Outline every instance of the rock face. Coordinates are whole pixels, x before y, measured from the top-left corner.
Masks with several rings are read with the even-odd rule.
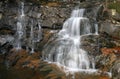
[[[119,79],[120,77],[120,59],[116,61],[113,66],[112,70],[113,76],[112,74],[113,78],[114,79]]]
[[[19,50],[11,49],[13,50],[9,50],[11,51],[7,53],[9,54],[3,55],[3,59],[4,58],[3,62],[1,59],[0,61],[0,74],[1,74],[0,78],[3,79],[10,79],[10,78],[14,79],[18,78],[29,79],[72,79],[74,77],[76,79],[89,79],[87,78],[92,79],[109,79],[109,77],[103,74],[89,74],[82,72],[76,72],[73,76],[73,72],[68,72],[66,73],[63,71],[64,67],[58,67],[57,65],[48,63],[44,61],[40,60],[39,56],[40,56],[41,53],[39,51],[39,53],[37,52],[33,54],[29,54],[28,51],[21,49],[23,50]],[[1,63],[5,63],[4,62],[5,59],[6,62],[5,65],[6,66],[1,68],[1,67],[3,64],[1,66]],[[2,59],[2,55],[0,55],[0,58]],[[7,72],[7,76],[5,75]]]
[[[119,40],[120,34],[120,25],[118,23],[117,25],[113,24],[110,22],[104,22],[106,23],[101,23],[100,30],[100,32],[105,32],[114,37],[118,38]]]
[[[37,25],[37,20],[40,20],[41,21],[41,25],[44,27],[45,26],[51,27],[54,25],[52,24],[58,23],[62,25],[65,19],[69,17],[71,9],[72,8],[68,8],[72,6],[68,5],[62,5],[61,7],[61,4],[53,3],[52,3],[45,5],[35,5],[31,3],[25,3],[24,9],[25,13],[25,17],[26,25],[28,25],[30,19],[34,19],[35,21],[34,20],[34,25]],[[18,15],[18,11],[20,11],[20,1],[18,5],[8,4],[1,3],[3,4],[1,4],[0,13],[0,26],[2,27],[6,26],[4,25],[10,26],[14,29],[16,29],[16,22],[19,20],[17,19],[19,14]]]
[[[38,24],[37,23],[37,20],[40,20],[41,22],[41,26],[46,27],[44,26],[49,27],[53,28],[52,27],[56,24],[59,24],[57,25],[62,26],[63,22],[68,18],[69,18],[72,10],[77,6],[81,6],[81,8],[88,8],[88,10],[86,10],[86,15],[92,19],[96,19],[97,13],[96,11],[98,11],[99,4],[97,4],[91,5],[90,1],[89,3],[85,2],[87,3],[78,3],[72,2],[74,3],[65,2],[67,3],[61,2],[51,2],[44,4],[39,4],[39,5],[29,2],[27,3],[25,3],[24,8],[25,15],[25,19],[26,25],[30,26],[29,25],[29,21],[30,19],[34,19],[35,21],[34,20],[34,25]],[[13,29],[17,29],[15,28],[16,26],[16,22],[19,20],[17,19],[19,14],[18,12],[20,11],[20,7],[21,5],[19,1],[15,4],[17,5],[11,3],[9,4],[1,2],[0,17],[1,22],[0,26],[8,25],[9,26],[13,27]],[[93,17],[90,17],[91,16]]]
[[[69,7],[63,6],[60,7],[58,6],[58,7],[55,7],[53,6],[53,7],[52,6],[49,7],[49,6],[43,6],[41,7],[41,14],[42,14],[41,19],[42,19],[42,26],[49,26],[49,27],[53,27],[54,28],[53,26],[55,23],[60,24],[61,27],[63,23],[70,16],[71,9]],[[58,7],[59,7],[59,8]]]
[[[102,65],[107,68],[104,69],[109,69],[112,73],[112,79],[119,79],[120,77],[120,70],[119,72],[120,68],[120,47],[117,47],[113,48],[102,48],[101,50],[103,54],[101,55],[102,57],[101,56],[102,60],[101,62],[105,63]],[[98,57],[98,59],[99,59],[99,58]],[[104,61],[104,59],[105,59],[105,60]],[[101,67],[102,67],[102,66],[101,65]]]
[[[34,27],[38,25],[38,21],[39,21],[42,28],[45,29],[43,28],[54,29],[61,29],[63,24],[65,20],[69,18],[72,15],[70,15],[73,9],[75,9],[76,6],[82,6],[80,7],[76,7],[79,8],[86,8],[85,15],[86,16],[89,18],[90,18],[90,22],[92,27],[94,27],[94,24],[99,17],[98,15],[98,11],[99,13],[101,9],[100,3],[98,4],[96,4],[92,5],[89,1],[88,3],[86,2],[81,3],[73,1],[74,2],[50,2],[43,4],[37,4],[30,2],[32,1],[28,2],[26,1],[24,4],[24,9],[23,7],[25,15],[24,21],[26,26],[27,31],[26,29],[26,35],[29,37],[25,39],[25,41],[29,38],[30,34],[31,19],[32,21],[33,19],[33,25]],[[1,5],[0,12],[0,33],[5,35],[9,34],[10,35],[14,35],[15,38],[16,36],[15,37],[17,26],[17,22],[19,21],[18,16],[20,15],[21,9],[21,3],[19,0],[14,2],[17,4],[1,2],[0,7]],[[25,42],[21,42],[25,45],[22,46],[26,46],[26,44]],[[93,33],[95,30],[96,29],[92,29]],[[45,36],[44,34],[43,36]]]

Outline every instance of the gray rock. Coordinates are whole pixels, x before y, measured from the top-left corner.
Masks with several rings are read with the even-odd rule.
[[[64,22],[66,18],[70,17],[70,13],[71,13],[69,8],[61,8],[53,7],[43,6],[45,7],[41,7],[41,16],[42,22],[42,26],[51,26],[56,23],[63,23]]]
[[[120,59],[118,59],[115,63],[112,69],[112,79],[120,79]]]
[[[0,44],[1,46],[7,42],[12,42],[14,39],[14,37],[7,35],[3,36],[0,36]]]
[[[120,38],[120,24],[116,25],[109,22],[104,22],[106,23],[101,23],[100,28],[100,32],[105,32],[112,36],[116,38],[116,37],[119,38]]]

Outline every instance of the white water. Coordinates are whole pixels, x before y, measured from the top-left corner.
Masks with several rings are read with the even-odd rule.
[[[99,24],[95,23],[95,34],[98,35],[98,25]]]
[[[16,39],[17,44],[16,49],[21,49],[21,41],[23,34],[23,28],[21,23],[19,22],[17,22],[17,41]]]
[[[42,38],[42,31],[41,26],[39,20],[38,23],[38,27],[37,31],[38,29],[37,38],[37,42],[39,42]]]
[[[20,4],[21,8],[19,13],[20,15],[18,18],[22,25],[24,34],[23,37],[24,38],[26,38],[26,22],[25,17],[24,6],[24,2],[21,2],[21,6]]]
[[[31,52],[29,53],[34,53],[34,31],[33,24],[33,20],[31,21],[31,25],[30,38],[31,48]]]
[[[34,52],[35,47],[35,43],[40,41],[42,38],[42,32],[40,22],[38,20],[38,26],[34,26],[34,24],[32,23],[34,23],[32,19],[31,23],[31,27],[30,36],[30,40],[29,40],[31,44],[30,43],[31,51],[30,53],[34,53],[35,51]]]
[[[48,60],[47,61],[59,63],[64,66],[68,67],[71,71],[72,68],[73,72],[75,70],[87,70],[95,68],[94,63],[94,61],[90,60],[87,54],[87,52],[80,48],[81,42],[80,43],[81,35],[91,34],[91,27],[89,21],[89,19],[85,17],[83,17],[85,9],[76,9],[78,10],[74,10],[71,15],[71,18],[70,18],[66,21],[65,22],[63,25],[63,29],[58,33],[58,38],[52,43],[46,47],[45,48],[44,52],[45,54],[43,55],[44,59]]]
[[[95,16],[94,20],[95,20],[94,26],[95,30],[95,35],[99,35],[98,31],[98,27],[97,18],[95,18],[99,15],[97,14],[101,7],[102,7],[102,3],[101,5],[96,7],[97,8],[93,10],[94,12],[94,16]]]
[[[21,2],[21,17],[24,17],[25,16],[24,11],[24,2]]]
[[[35,42],[39,42],[42,38],[42,33],[40,23],[38,20],[38,26],[37,27],[35,26],[33,21],[35,20],[31,19],[32,20],[31,23],[30,27],[31,31],[30,29],[29,41],[28,38],[27,36],[26,38],[26,33],[27,29],[26,31],[26,25],[27,23],[26,22],[24,8],[24,2],[21,2],[18,10],[18,19],[16,33],[16,37],[17,39],[15,41],[15,48],[17,49],[21,49],[22,48],[23,40],[25,43],[26,44],[31,48],[31,52],[29,53],[34,53],[35,43]],[[36,18],[40,19],[41,14],[39,12],[37,16],[39,16]]]
[[[18,20],[17,24],[16,37],[17,37],[16,42],[15,48],[17,49],[21,49],[22,43],[23,42],[21,42],[25,34],[25,27],[24,23],[25,25],[24,18],[25,16],[24,11],[24,4],[25,3],[21,2],[21,8],[19,12]]]

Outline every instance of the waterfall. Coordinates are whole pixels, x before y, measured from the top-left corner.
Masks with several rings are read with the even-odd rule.
[[[24,11],[24,2],[21,2],[21,16],[25,16]]]
[[[26,32],[25,19],[24,8],[24,4],[25,3],[21,2],[20,7],[20,9],[18,13],[19,14],[18,17],[17,27],[16,34],[17,39],[15,40],[16,42],[15,48],[17,49],[21,49],[21,45],[23,45],[21,43],[23,42],[21,42],[24,37],[25,39]]]
[[[94,18],[95,16],[94,21],[95,21],[94,25],[95,31],[95,35],[99,35],[98,30],[99,32],[98,27],[97,19],[99,11],[102,6],[103,5],[101,5],[97,6],[93,11],[94,11]]]
[[[42,38],[42,33],[40,23],[38,20],[39,20],[41,15],[39,12],[37,16],[38,16],[37,19],[38,23],[37,27],[35,24],[34,26],[34,21],[33,23],[34,19],[33,17],[31,20],[30,30],[31,28],[30,33],[30,34],[29,36],[28,34],[26,38],[26,30],[27,32],[26,27],[27,22],[26,24],[26,22],[24,8],[24,2],[20,2],[20,5],[18,11],[18,19],[16,31],[16,37],[17,39],[15,41],[15,48],[17,49],[21,49],[24,41],[24,45],[25,44],[29,46],[30,46],[31,50],[30,54],[31,53],[34,53],[35,45],[35,43],[40,41]]]
[[[19,22],[17,22],[17,34],[16,32],[17,36],[17,39],[16,40],[17,44],[16,49],[21,49],[21,41],[23,34],[23,28],[21,23]]]
[[[99,24],[95,23],[95,34],[98,35],[98,25]]]
[[[33,20],[31,21],[31,25],[30,38],[31,48],[31,52],[29,53],[34,53],[34,34],[35,36],[34,31],[33,24]]]
[[[91,69],[96,67],[94,67],[94,63],[91,59],[91,62],[87,54],[87,52],[80,47],[81,43],[81,39],[82,35],[91,34],[91,26],[89,22],[89,19],[85,17],[84,16],[83,18],[85,9],[76,9],[78,10],[73,10],[73,11],[70,18],[66,21],[65,22],[63,25],[63,29],[58,33],[58,38],[53,41],[53,42],[48,45],[46,45],[44,50],[43,53],[43,58],[48,61],[52,62],[56,62],[61,64],[65,66],[70,68],[71,69]]]
[[[81,10],[77,9],[79,10],[73,10],[71,16],[72,17],[83,17],[85,9],[79,9]]]
[[[38,22],[38,33],[37,38],[38,36],[37,40],[38,39],[37,41],[40,41],[42,38],[42,31],[41,26],[39,20]]]
[[[35,45],[35,43],[40,41],[42,38],[42,31],[41,26],[39,20],[37,26],[34,26],[33,22],[34,24],[33,20],[34,21],[32,18],[31,23],[31,29],[30,34],[30,38],[29,42],[30,40],[29,44],[30,42],[31,52],[29,53],[34,53]]]

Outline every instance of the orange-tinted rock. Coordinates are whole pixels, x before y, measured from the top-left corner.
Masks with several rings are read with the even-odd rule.
[[[19,56],[20,58],[23,57],[21,58],[26,57],[28,56],[28,54],[25,50],[21,49],[21,50],[12,49],[8,55],[7,58],[9,60],[13,60]]]
[[[112,53],[111,49],[106,48],[102,48],[101,50],[103,54],[107,54]]]
[[[46,4],[47,6],[52,7],[59,6],[61,4],[57,2],[50,2]]]
[[[112,53],[119,54],[120,54],[120,47],[116,47],[114,48],[102,48],[101,50],[103,54],[107,55]]]
[[[100,77],[99,79],[109,79],[111,78],[104,76],[106,77],[102,76],[104,77]]]
[[[31,60],[29,64],[27,65],[25,66],[27,67],[32,68],[35,67],[33,68],[38,69],[41,61],[39,60],[41,59],[37,59],[35,60]]]
[[[97,57],[96,62],[96,68],[101,70],[104,71],[110,71],[114,63],[118,58],[116,54],[113,52],[112,52],[109,50],[105,51],[107,50],[105,48],[103,53],[102,51],[103,55],[102,53],[101,55]]]
[[[27,51],[22,49],[20,50],[12,49],[10,53],[8,54],[7,59],[9,62],[10,66],[14,66],[15,68],[28,67],[33,68],[31,67],[38,68],[39,67],[40,59],[40,53],[36,52],[32,54],[28,54],[30,53],[28,52]]]

